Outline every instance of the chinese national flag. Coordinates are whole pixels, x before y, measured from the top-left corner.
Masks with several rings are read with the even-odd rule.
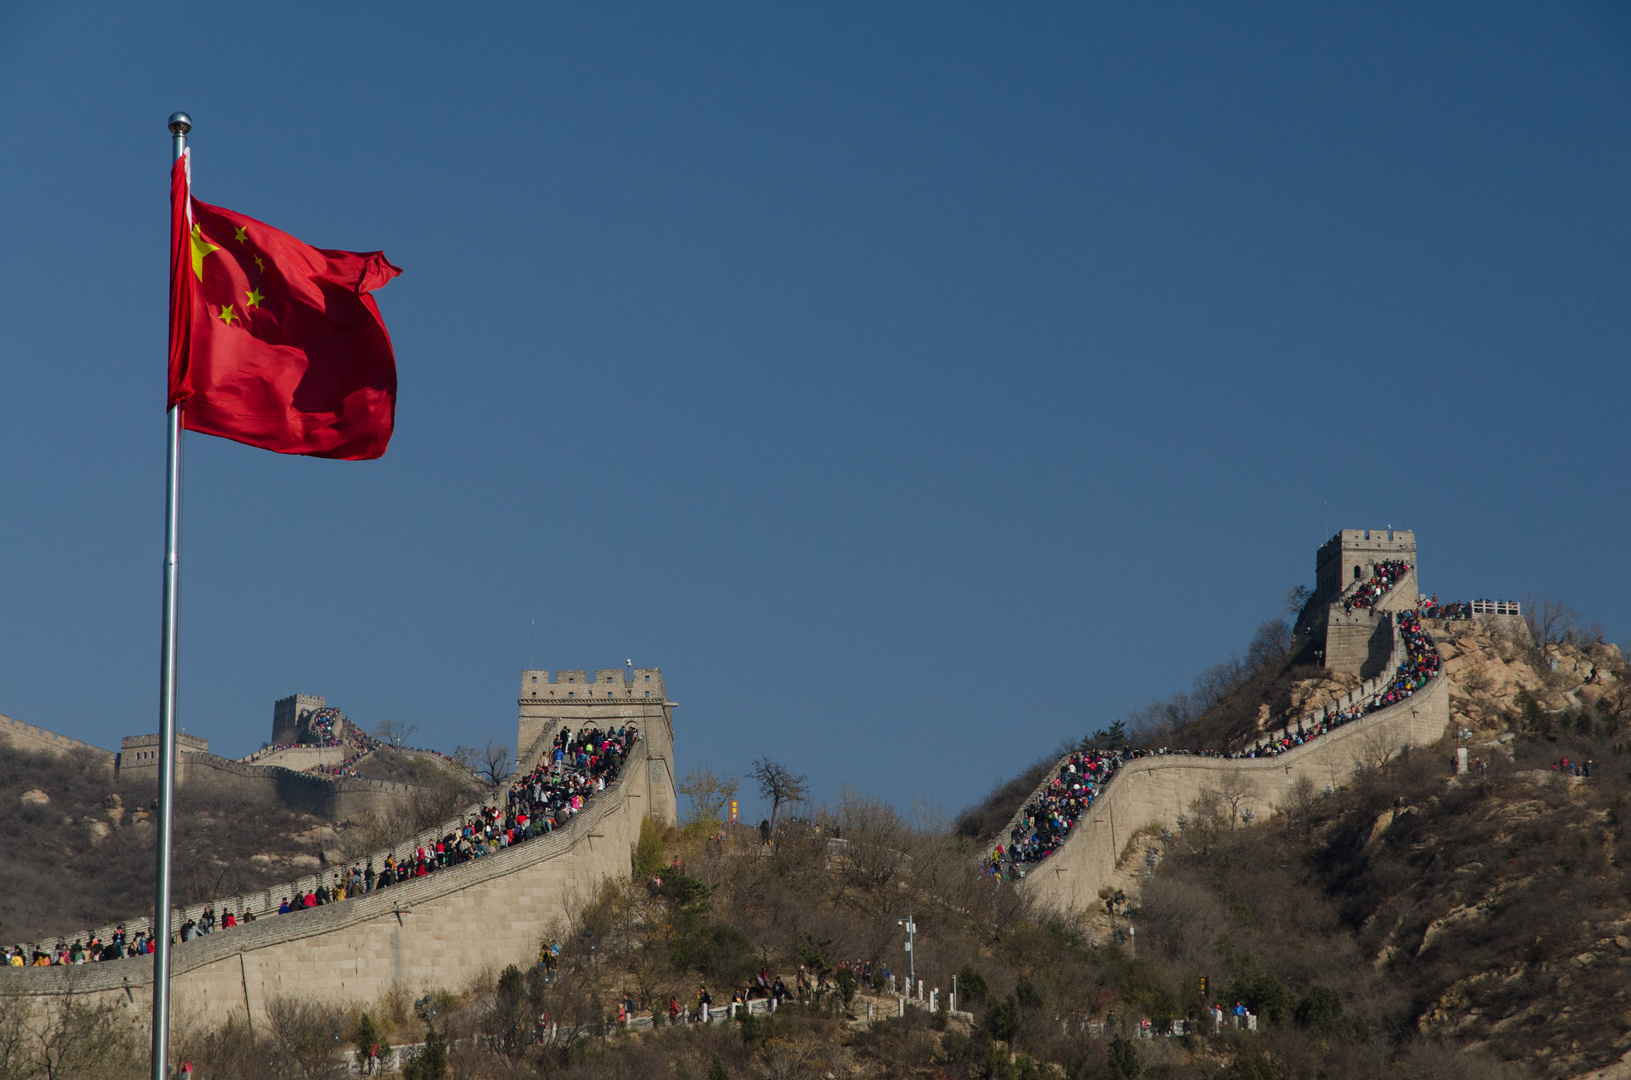
[[[182,407],[182,427],[279,452],[355,460],[381,457],[393,432],[397,382],[392,344],[371,293],[401,272],[380,254],[317,249],[254,219],[191,199],[188,157],[184,155],[173,167],[169,405]]]

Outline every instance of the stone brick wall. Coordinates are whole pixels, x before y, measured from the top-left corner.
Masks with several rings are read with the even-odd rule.
[[[1343,529],[1324,544],[1316,552],[1316,604],[1328,604],[1357,581],[1367,580],[1373,575],[1375,565],[1381,561],[1402,559],[1413,567],[1417,566],[1416,540],[1413,531],[1397,530]],[[1414,604],[1415,598],[1412,594],[1410,604]]]
[[[284,749],[260,751],[240,760],[242,764],[283,767],[297,771],[305,771],[318,766],[337,766],[356,750],[348,746],[323,747],[311,746],[299,746]]]
[[[371,814],[383,814],[412,795],[410,785],[362,778],[322,776],[273,765],[251,764],[178,747],[177,768],[177,789],[217,791],[253,800],[281,800],[292,809],[336,820],[356,820]],[[120,758],[117,777],[121,783],[157,793],[158,772],[156,759],[135,758],[128,752]]]
[[[1328,670],[1356,674],[1369,679],[1386,670],[1394,636],[1394,623],[1390,614],[1363,609],[1344,614],[1337,605],[1332,605],[1326,628],[1324,665]]]
[[[8,716],[0,715],[0,741],[18,749],[30,752],[45,752],[60,755],[74,749],[81,749],[93,752],[104,758],[111,772],[116,758],[114,753],[62,735],[17,720]]]
[[[275,746],[298,742],[299,723],[301,718],[327,706],[325,697],[296,694],[274,702],[274,718],[270,743]]]
[[[517,735],[518,765],[530,770],[547,750],[560,729],[567,728],[575,732],[591,726],[607,729],[633,724],[642,732],[650,762],[648,769],[653,789],[650,816],[671,823],[677,821],[677,789],[674,769],[672,711],[677,704],[668,699],[660,668],[634,668],[630,679],[624,669],[598,669],[592,678],[582,670],[547,671],[533,668],[522,672]]]
[[[1229,774],[1238,774],[1251,788],[1250,806],[1261,819],[1278,809],[1294,781],[1304,776],[1322,790],[1343,785],[1362,767],[1373,767],[1405,747],[1424,748],[1439,742],[1449,724],[1448,681],[1442,673],[1406,700],[1312,740],[1275,758],[1241,759],[1159,756],[1137,759],[1122,768],[1079,821],[1064,844],[1046,860],[1030,868],[1019,887],[1046,907],[1075,913],[1099,902],[1098,890],[1109,883],[1120,852],[1138,830],[1151,826],[1176,828],[1179,814],[1186,813],[1205,788],[1216,789]]]
[[[560,830],[490,856],[355,899],[218,932],[175,947],[172,984],[175,1024],[218,1023],[235,1014],[261,1025],[267,1000],[280,992],[336,1002],[373,1001],[395,985],[415,996],[436,988],[460,989],[481,971],[534,963],[544,936],[578,906],[588,903],[606,878],[627,878],[631,871],[631,847],[654,796],[646,741],[637,743],[617,784],[592,800],[588,809]],[[152,958],[133,958],[65,968],[0,969],[0,994],[49,1001],[70,993],[115,1004],[137,1024],[151,1013]]]

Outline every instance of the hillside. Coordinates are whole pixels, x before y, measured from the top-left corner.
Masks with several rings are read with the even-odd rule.
[[[11,838],[0,878],[0,942],[34,941],[152,912],[154,841],[152,785],[115,784],[102,760],[89,753],[31,753],[0,743],[0,829]],[[342,824],[290,810],[274,799],[179,789],[175,806],[174,879],[178,905],[281,886],[292,878],[343,862],[447,816],[475,796],[470,789],[412,758],[396,768],[413,774],[417,787],[411,799],[389,819]]]
[[[979,873],[974,840],[853,793],[785,828],[775,846],[760,846],[754,829],[727,832],[698,806],[684,829],[645,828],[634,850],[634,882],[609,885],[546,939],[560,951],[542,968],[435,988],[416,1013],[405,994],[317,1009],[293,999],[275,1004],[271,1026],[188,1032],[180,1045],[208,1076],[321,1075],[286,1064],[307,1025],[328,1054],[335,1010],[348,1017],[344,1039],[382,1031],[396,1043],[446,1037],[454,1076],[895,1077],[1169,1077],[1181,1080],[1299,1080],[1575,1077],[1615,1064],[1631,1047],[1623,977],[1631,961],[1631,878],[1618,859],[1631,791],[1631,673],[1617,649],[1583,633],[1530,636],[1465,622],[1433,625],[1472,770],[1455,775],[1453,739],[1375,763],[1341,789],[1294,788],[1286,811],[1247,827],[1219,793],[1206,792],[1172,832],[1137,830],[1121,854],[1121,888],[1100,909],[1067,919],[1036,910],[1013,885]],[[1188,730],[1250,733],[1318,703],[1346,681],[1299,664],[1289,648],[1236,663]],[[810,992],[771,1020],[708,1028],[660,1025],[639,1035],[602,1022],[626,999],[640,1016],[693,1005],[703,984],[720,1005],[761,970],[795,988],[803,970]],[[916,977],[945,992],[955,975],[971,1021],[911,1009],[899,1020],[884,977],[906,973],[899,919],[917,922]],[[60,787],[64,804],[95,815],[95,783],[67,775],[31,779]],[[1239,1003],[1258,1017],[1256,1031],[1209,1030],[1205,1010]],[[1023,798],[1038,777],[1022,776],[959,820],[991,819],[999,802]],[[204,809],[190,829],[197,855],[230,862],[210,840],[219,810]],[[1196,1022],[1187,1036],[1138,1038],[1141,1027],[1163,1032],[1178,1018]],[[118,1076],[117,1057],[140,1058],[128,1040],[98,1075]],[[1154,734],[1177,743],[1186,728],[1176,724]],[[73,848],[72,832],[41,833]]]

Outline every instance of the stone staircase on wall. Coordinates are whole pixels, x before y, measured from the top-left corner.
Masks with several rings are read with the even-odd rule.
[[[1374,696],[1391,682],[1404,659],[1403,643],[1395,625],[1392,629],[1393,642],[1386,673],[1367,680],[1332,702],[1332,707],[1338,711]],[[1027,797],[999,835],[999,841],[1006,846],[1013,830],[1018,827],[1026,815],[1026,808],[1049,787],[1075,751],[1069,751],[1061,756],[1043,780]],[[1289,722],[1278,730],[1266,732],[1247,748],[1247,752],[1257,752],[1279,740],[1316,726],[1324,715],[1323,709],[1314,711],[1293,723]],[[1203,755],[1193,755],[1180,751],[1184,757],[1198,757]]]
[[[1442,672],[1409,698],[1338,728],[1275,757],[1239,759],[1157,754],[1128,761],[1107,784],[1058,850],[1040,863],[1029,865],[1019,888],[1047,908],[1077,913],[1098,901],[1098,889],[1111,883],[1120,851],[1138,831],[1175,827],[1206,789],[1218,790],[1232,774],[1245,789],[1248,805],[1260,818],[1278,809],[1299,778],[1306,778],[1319,790],[1334,789],[1351,780],[1358,770],[1374,767],[1403,750],[1431,746],[1441,738],[1449,724],[1448,681]]]
[[[436,841],[460,828],[492,801],[488,799],[472,802],[457,815],[420,831],[402,841],[348,861],[345,867],[329,867],[318,873],[302,876],[282,885],[247,893],[241,893],[174,908],[171,930],[176,933],[188,919],[199,920],[206,908],[213,909],[218,919],[230,910],[238,919],[253,910],[258,920],[254,923],[200,937],[197,941],[207,940],[221,934],[232,935],[243,929],[259,926],[263,917],[275,916],[280,901],[313,891],[352,864],[383,866],[387,857],[402,857],[422,847],[433,851]],[[152,930],[153,917],[146,915],[94,928],[83,935],[58,935],[24,946],[30,951],[53,952],[58,942],[89,941],[94,937],[106,943],[119,925],[125,927],[128,937]],[[523,773],[529,773],[541,758],[546,739],[540,737],[517,764],[505,782],[505,787]],[[414,879],[381,891],[382,895],[473,865],[482,858],[460,866],[439,870],[423,879]],[[571,830],[585,814],[579,814],[554,833],[527,841],[519,847],[542,843]],[[243,775],[255,775],[256,770],[289,772],[279,766],[256,766],[220,759],[234,766]],[[619,781],[605,792],[598,793],[590,803],[591,807],[618,790],[634,759],[632,751]],[[334,783],[330,778],[311,776],[311,780],[318,783]],[[177,947],[177,955],[184,948],[197,942]],[[385,783],[380,781],[362,781],[374,785]],[[642,740],[635,747],[643,749]]]
[[[1386,653],[1378,647],[1378,640],[1392,630],[1392,612],[1414,608],[1418,594],[1416,570],[1412,565],[1370,608],[1344,612],[1342,606],[1364,586],[1366,582],[1356,582],[1346,587],[1336,601],[1329,605],[1324,617],[1324,661],[1327,669],[1358,674],[1364,677],[1382,677],[1395,668]]]
[[[460,989],[480,972],[533,961],[544,933],[578,904],[588,902],[604,879],[629,875],[631,851],[651,796],[646,742],[633,746],[618,780],[557,831],[480,858],[362,896],[207,934],[173,949],[172,984],[178,1022],[218,1023],[235,1014],[257,1022],[271,996],[290,991],[315,1000],[372,1001],[395,986],[415,994],[438,988]],[[150,956],[72,966],[0,970],[0,995],[50,999],[72,994],[115,1005],[136,1020],[150,1010],[153,963]],[[386,850],[402,851],[450,830],[451,820]],[[215,903],[218,911],[239,898],[228,898]],[[291,889],[315,879],[291,882]]]
[[[1098,901],[1098,890],[1112,880],[1121,845],[1146,827],[1173,827],[1207,788],[1215,789],[1231,773],[1250,787],[1250,799],[1256,812],[1277,810],[1298,777],[1306,777],[1321,790],[1333,789],[1351,779],[1357,770],[1375,764],[1404,749],[1435,744],[1449,725],[1447,677],[1442,671],[1408,698],[1333,729],[1273,757],[1227,757],[1160,751],[1126,761],[1100,790],[1058,849],[1039,863],[1027,864],[1019,887],[1046,907],[1076,913]],[[1371,699],[1390,686],[1407,657],[1396,619],[1388,616],[1392,637],[1386,670],[1338,698],[1331,706],[1338,711]],[[1324,716],[1323,709],[1261,736],[1245,752],[1259,752],[1281,739],[1314,729]],[[1066,752],[1031,793],[997,838],[1004,846],[1026,815],[1026,808],[1050,786],[1071,755]]]

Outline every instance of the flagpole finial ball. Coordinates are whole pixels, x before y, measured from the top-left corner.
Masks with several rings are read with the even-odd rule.
[[[190,131],[192,124],[190,116],[184,112],[176,112],[171,115],[168,121],[168,128],[173,135],[185,135]]]

